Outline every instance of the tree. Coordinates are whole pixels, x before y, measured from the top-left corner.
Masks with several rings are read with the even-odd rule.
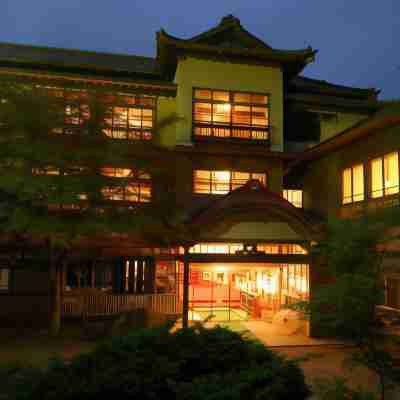
[[[171,238],[174,233],[182,230],[171,183],[171,177],[163,166],[170,156],[168,151],[160,148],[152,141],[134,143],[123,141],[110,140],[107,134],[107,123],[114,103],[127,104],[127,97],[111,94],[103,89],[93,88],[78,90],[65,87],[53,88],[17,82],[1,81],[0,88],[0,217],[1,240],[10,253],[13,249],[13,262],[17,263],[21,257],[21,251],[26,252],[29,248],[42,249],[40,256],[41,261],[47,260],[50,274],[52,302],[51,332],[56,335],[60,328],[60,267],[70,249],[87,238],[122,233],[148,235],[161,241]],[[121,197],[132,178],[138,178],[150,172],[153,178],[165,185],[164,195],[138,207],[127,203],[122,206],[116,206],[107,200],[112,195]],[[124,168],[128,166],[132,172],[125,177],[114,179],[103,172],[105,167],[117,167]],[[174,123],[177,117],[173,115],[164,124]]]
[[[395,338],[384,334],[382,330],[382,324],[376,312],[377,306],[382,304],[384,299],[383,270],[383,262],[386,256],[385,248],[388,242],[398,239],[392,228],[400,226],[400,209],[388,209],[374,214],[364,215],[352,220],[333,220],[328,223],[326,236],[313,250],[314,256],[325,263],[325,274],[332,277],[332,282],[319,285],[314,291],[310,302],[296,305],[310,317],[321,333],[334,335],[338,337],[352,341],[356,347],[356,351],[351,354],[351,361],[360,363],[375,371],[380,380],[381,398],[384,399],[388,383],[399,382],[400,372],[395,366],[394,360],[388,348]]]

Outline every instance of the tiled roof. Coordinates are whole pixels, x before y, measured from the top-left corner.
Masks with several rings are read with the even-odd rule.
[[[49,66],[84,70],[91,70],[100,72],[104,71],[131,74],[147,74],[151,76],[159,76],[161,75],[159,66],[155,58],[134,55],[105,53],[67,49],[44,47],[5,43],[0,43],[0,63],[44,65]]]
[[[320,80],[299,76],[297,76],[290,81],[289,88],[289,92],[302,93],[311,93],[351,98],[361,100],[374,99],[378,95],[379,91],[373,88],[357,88],[334,84],[324,80]]]

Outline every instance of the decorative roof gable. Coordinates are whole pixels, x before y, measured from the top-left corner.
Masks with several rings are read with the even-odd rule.
[[[269,45],[253,35],[241,26],[240,20],[232,15],[229,15],[224,17],[217,26],[207,31],[193,37],[188,40],[194,43],[205,44],[223,47],[247,49],[251,48],[268,49],[272,49]]]

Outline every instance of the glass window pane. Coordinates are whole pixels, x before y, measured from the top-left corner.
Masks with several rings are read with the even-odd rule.
[[[392,153],[388,154],[384,157],[384,179],[385,195],[395,194],[399,192],[399,174],[398,155],[397,151]]]
[[[255,125],[265,127],[269,126],[268,125],[268,110],[267,108],[257,107],[253,107],[252,110],[252,124]]]
[[[250,173],[244,172],[232,172],[232,190],[233,190],[244,185],[249,181],[250,177]]]
[[[383,174],[382,167],[382,158],[378,158],[371,161],[371,194],[372,198],[375,198],[383,196],[383,179],[382,172]]]
[[[150,109],[143,109],[142,115],[143,115],[142,127],[151,128],[153,124],[153,111]]]
[[[114,122],[113,120],[114,126],[122,127],[126,127],[128,118],[128,111],[126,108],[120,107],[114,107]]]
[[[230,188],[230,183],[231,173],[228,171],[212,171],[212,183],[211,192],[214,194],[224,194],[229,192]]]
[[[268,100],[268,97],[265,95],[256,94],[252,94],[251,97],[251,103],[256,104],[267,104]]]
[[[352,175],[351,168],[348,168],[343,171],[342,181],[343,191],[343,204],[347,204],[352,202]]]
[[[364,169],[362,164],[361,164],[354,167],[353,168],[353,200],[354,202],[359,201],[363,201],[364,199]]]
[[[237,103],[250,103],[251,101],[251,95],[248,93],[235,93],[234,96],[234,102]]]
[[[262,173],[253,173],[251,179],[253,179],[257,180],[264,185],[266,185],[266,174]]]
[[[217,124],[230,124],[231,105],[228,103],[225,103],[221,104],[214,104],[213,107],[213,122]]]
[[[142,125],[142,109],[136,108],[130,108],[129,111],[129,127],[134,128],[140,128]]]
[[[224,101],[229,102],[229,92],[223,91],[214,91],[213,94],[213,100],[218,101]]]
[[[196,103],[194,106],[194,119],[196,122],[211,123],[211,104],[205,103]]]
[[[195,91],[195,98],[200,99],[211,99],[211,90],[197,89]]]
[[[234,106],[233,109],[233,113],[232,120],[233,124],[249,126],[251,125],[251,110],[250,106]]]

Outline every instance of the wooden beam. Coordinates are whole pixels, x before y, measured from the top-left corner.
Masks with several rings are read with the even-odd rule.
[[[188,326],[189,303],[189,285],[190,269],[190,265],[189,260],[187,256],[189,248],[185,246],[184,251],[184,266],[183,289],[183,296],[182,319],[182,326],[184,329],[189,327]]]

